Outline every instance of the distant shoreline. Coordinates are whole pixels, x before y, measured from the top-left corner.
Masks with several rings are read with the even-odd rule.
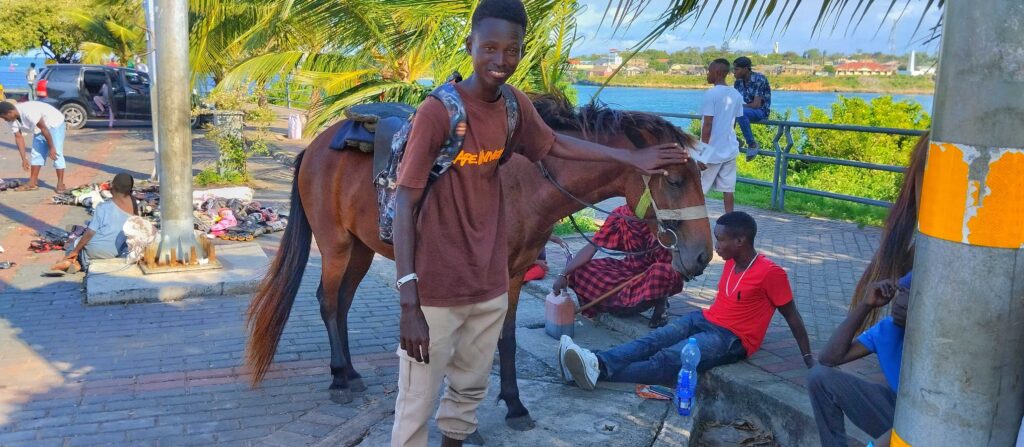
[[[823,93],[868,93],[894,95],[934,95],[934,81],[925,78],[889,77],[801,77],[768,77],[774,91],[812,92]],[[631,82],[631,78],[617,78],[609,86],[615,87],[669,89],[674,90],[706,90],[708,87],[700,76],[673,76],[669,78],[663,74],[656,79],[637,77]],[[591,78],[573,84],[576,85],[600,85],[603,79]]]
[[[844,90],[823,88],[786,88],[772,87],[773,92],[787,91],[792,92],[831,93],[870,93],[881,94],[904,95],[934,95],[934,91],[919,89],[904,91],[886,91],[863,89]],[[608,87],[635,88],[644,88],[674,90],[705,90],[710,87],[677,86],[658,84],[623,84],[613,83]],[[599,84],[588,84],[574,83],[573,86],[599,86]]]

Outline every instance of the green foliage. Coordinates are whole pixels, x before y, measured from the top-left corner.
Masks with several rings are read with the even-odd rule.
[[[794,152],[823,157],[860,161],[877,164],[907,166],[918,137],[844,131],[794,128],[792,134],[794,141]],[[795,186],[892,202],[896,200],[904,175],[896,173],[791,160],[788,164],[786,184]],[[917,102],[895,101],[888,95],[866,101],[859,98],[841,97],[833,104],[830,113],[812,106],[807,110],[798,110],[799,121],[826,124],[839,124],[925,130],[931,126],[930,117]],[[870,225],[880,225],[886,210],[877,207],[787,192],[785,210],[789,212],[849,220]],[[774,157],[760,156],[749,162],[741,155],[737,160],[737,169],[740,176],[772,182],[774,174]],[[770,207],[770,189],[761,187],[741,184],[737,186],[737,202],[764,207]],[[751,127],[760,147],[771,150],[777,127],[756,124]],[[699,136],[700,122],[694,119],[689,126],[689,133]],[[790,120],[790,115],[772,112],[770,120]],[[737,126],[737,138],[742,137]],[[785,145],[784,136],[779,143]]]
[[[70,9],[62,12],[84,32],[83,40],[79,45],[84,63],[99,64],[105,63],[112,55],[124,65],[133,59],[136,55],[142,55],[146,50],[145,35],[145,24],[141,0],[92,0],[85,6],[78,9]]]
[[[470,60],[464,49],[464,40],[470,30],[469,18],[478,1],[472,0],[358,0],[339,2],[322,0],[247,2],[240,0],[192,0],[192,48],[193,73],[210,73],[218,83],[218,89],[234,86],[271,85],[284,77],[293,77],[292,90],[308,94],[300,102],[308,106],[309,119],[306,132],[312,134],[339,117],[346,107],[370,101],[397,101],[416,105],[424,99],[432,87],[443,81],[456,69],[466,76],[471,74]],[[577,0],[525,0],[530,22],[522,61],[509,83],[527,91],[540,92],[569,91],[568,56],[575,39],[575,17],[579,10]]]
[[[5,24],[0,30],[0,55],[7,55],[13,53],[23,53],[39,49],[49,58],[61,63],[70,63],[77,62],[78,44],[85,38],[82,30],[68,17],[64,13],[72,8],[73,3],[67,0],[38,1],[34,0],[0,0],[0,23]]]
[[[246,179],[239,173],[232,171],[226,172],[223,174],[219,173],[217,167],[208,167],[194,177],[194,184],[205,187],[205,186],[218,185],[235,185],[245,183]]]
[[[250,181],[246,163],[249,157],[269,154],[269,127],[276,116],[272,110],[259,104],[260,96],[250,95],[242,88],[232,88],[214,91],[206,100],[217,111],[231,111],[242,112],[243,123],[254,130],[247,133],[239,133],[239,129],[229,125],[209,126],[205,137],[218,147],[219,157],[216,167],[208,169],[213,172],[205,171],[196,177],[195,182],[201,182],[227,184],[235,184]],[[192,114],[211,113],[204,109],[194,109]]]
[[[597,231],[601,226],[594,217],[594,212],[589,209],[585,209],[573,214],[575,220],[578,225],[580,230],[586,233],[592,233]],[[576,230],[568,218],[563,218],[554,226],[553,234],[558,236],[573,235],[578,234]]]

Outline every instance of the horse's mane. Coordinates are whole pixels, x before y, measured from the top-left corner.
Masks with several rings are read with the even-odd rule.
[[[666,120],[656,115],[648,113],[612,109],[602,102],[592,102],[576,109],[565,97],[549,94],[531,96],[532,102],[546,124],[557,132],[574,131],[582,133],[584,137],[624,133],[636,147],[645,147],[657,142],[675,141],[684,147],[693,147],[696,141],[694,137],[684,132]],[[651,135],[657,141],[647,141],[643,133]]]

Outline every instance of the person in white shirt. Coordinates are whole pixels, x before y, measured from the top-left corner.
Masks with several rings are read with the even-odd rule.
[[[64,180],[64,173],[66,165],[63,150],[66,128],[63,113],[48,104],[38,101],[28,101],[21,103],[0,102],[0,118],[10,123],[17,147],[22,160],[23,169],[30,172],[30,180],[21,190],[38,190],[38,179],[41,168],[45,163],[46,158],[53,160],[53,165],[56,170],[57,180],[56,192],[66,191]],[[33,134],[30,154],[26,155],[26,146],[23,134]]]
[[[29,90],[29,100],[36,100],[35,91],[35,82],[37,78],[38,74],[34,61],[30,66],[26,74],[27,82]]]
[[[743,116],[743,99],[737,90],[726,85],[725,80],[730,68],[729,62],[724,59],[716,59],[708,65],[707,81],[714,86],[705,93],[700,113],[703,117],[702,122],[701,141],[708,145],[699,161],[704,169],[702,173],[702,184],[705,195],[713,188],[724,194],[724,205],[726,214],[734,210],[734,193],[736,181],[736,158],[738,154],[738,142],[733,128],[737,117]]]

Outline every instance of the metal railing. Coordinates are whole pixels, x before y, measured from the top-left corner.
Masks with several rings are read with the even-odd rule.
[[[773,180],[769,181],[745,177],[738,177],[737,182],[771,188],[770,206],[774,209],[785,210],[785,192],[793,192],[875,206],[888,208],[892,206],[891,202],[851,195],[801,187],[788,184],[789,160],[796,160],[808,162],[852,167],[886,172],[905,173],[907,167],[869,163],[852,160],[815,156],[792,152],[795,142],[792,133],[793,128],[870,133],[909,136],[922,136],[926,131],[909,129],[830,124],[775,120],[763,120],[751,124],[777,127],[770,150],[760,149],[757,155],[774,157]],[[284,102],[287,108],[304,107],[305,102],[291,99],[290,83],[285,83],[285,98],[271,96],[270,99]],[[702,120],[702,115],[694,114],[640,111],[646,113],[653,113],[663,117],[696,120]]]
[[[774,157],[773,178],[771,182],[745,177],[738,177],[737,182],[771,188],[770,204],[773,209],[785,210],[785,192],[794,192],[816,196],[888,208],[892,206],[891,202],[844,194],[801,187],[787,184],[788,162],[792,160],[852,167],[888,172],[905,173],[907,167],[871,163],[842,159],[814,156],[791,152],[795,145],[792,133],[792,128],[828,130],[910,136],[923,136],[925,131],[919,130],[801,122],[795,121],[765,120],[751,124],[777,127],[772,143],[772,150],[759,149],[757,155]],[[702,115],[688,114],[653,112],[661,117],[701,120]],[[780,144],[785,137],[785,145]]]

